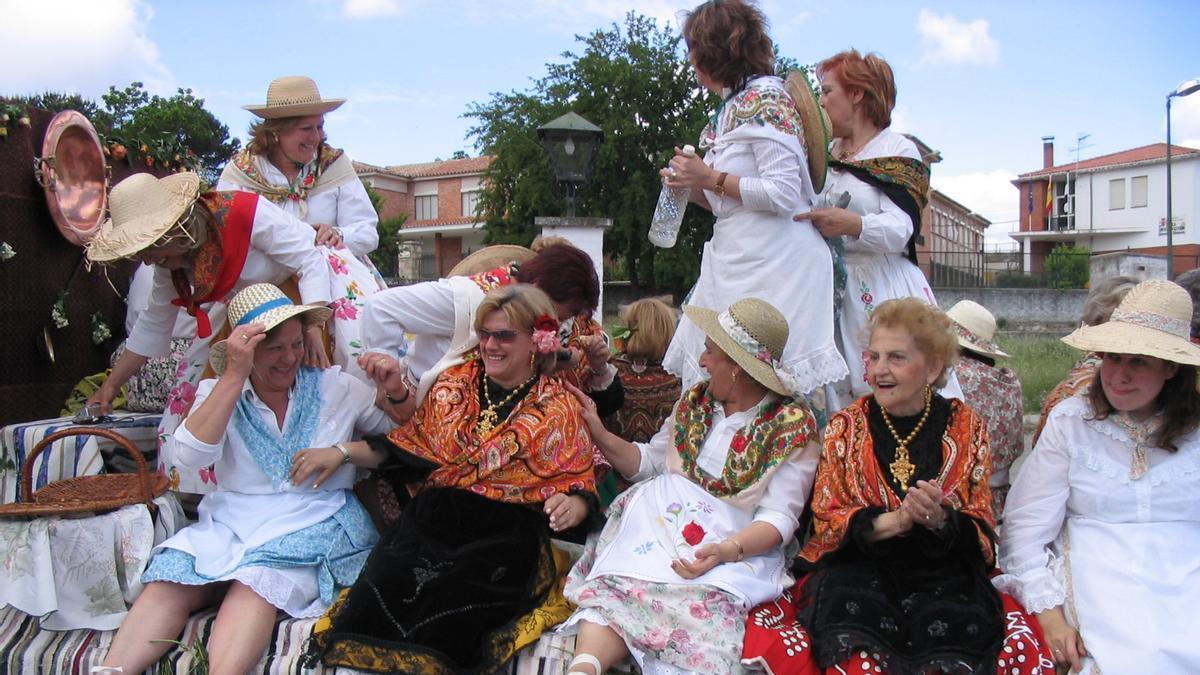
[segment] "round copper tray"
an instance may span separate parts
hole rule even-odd
[[[42,157],[35,160],[35,172],[44,190],[51,216],[63,236],[74,244],[83,245],[93,236],[104,218],[107,196],[106,166],[99,138],[90,121],[79,112],[69,110],[58,113],[50,122],[42,145]]]

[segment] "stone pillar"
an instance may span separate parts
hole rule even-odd
[[[604,273],[603,268],[603,244],[604,232],[612,227],[612,220],[608,218],[582,217],[535,217],[535,225],[541,228],[541,234],[546,237],[555,236],[562,237],[588,254],[592,259],[600,284],[601,298],[594,317],[598,322],[602,322]]]

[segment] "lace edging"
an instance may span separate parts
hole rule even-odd
[[[800,358],[790,360],[784,364],[795,376],[795,386],[802,389],[796,394],[808,394],[823,385],[841,380],[849,374],[849,370],[843,357],[834,345],[830,344],[822,349],[802,355]]]

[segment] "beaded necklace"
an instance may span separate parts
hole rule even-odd
[[[497,410],[510,402],[530,384],[539,374],[535,371],[530,377],[508,393],[504,398],[497,403],[491,401],[486,372],[481,372],[483,394],[486,405],[481,410],[476,425],[477,432],[481,437],[488,436],[500,421]]]
[[[890,471],[899,484],[902,490],[908,491],[908,481],[916,471],[916,466],[911,462],[907,446],[918,435],[928,418],[931,410],[932,392],[930,388],[926,386],[924,396],[925,402],[923,414],[914,428],[905,438],[901,439],[892,422],[885,408],[881,405],[879,406],[882,417],[888,429],[897,443],[896,458],[889,466]]]

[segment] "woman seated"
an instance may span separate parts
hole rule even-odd
[[[638,484],[618,497],[608,510],[609,521],[599,536],[590,538],[584,554],[567,578],[566,597],[579,606],[568,627],[578,631],[576,654],[569,671],[578,675],[599,675],[629,653],[645,673],[725,673],[737,671],[747,611],[757,603],[778,596],[789,580],[784,549],[795,531],[813,479],[818,452],[815,419],[803,399],[793,399],[792,377],[780,365],[789,330],[783,314],[764,301],[751,298],[738,301],[721,313],[693,306],[684,307],[688,316],[707,336],[699,364],[711,377],[688,390],[650,443],[632,444],[604,429],[592,402],[575,390],[585,409],[589,429],[615,469]]]
[[[662,368],[662,359],[674,335],[677,319],[674,309],[659,299],[648,298],[635,301],[623,309],[621,316],[625,326],[614,333],[614,358],[610,361],[616,369],[625,389],[625,401],[621,408],[604,419],[605,427],[624,440],[632,442],[648,442],[671,412],[681,393],[680,379]]]
[[[117,669],[97,672],[141,673],[170,648],[192,612],[214,604],[221,605],[207,644],[211,673],[245,674],[264,654],[279,609],[294,617],[319,617],[339,590],[352,584],[378,536],[366,513],[350,491],[356,471],[340,462],[320,475],[306,469],[305,455],[323,452],[343,459],[347,453],[344,443],[357,432],[378,433],[390,427],[390,419],[375,406],[373,388],[335,367],[321,371],[301,365],[305,357],[303,325],[323,323],[331,313],[327,308],[292,304],[276,286],[258,283],[240,291],[229,304],[230,336],[212,348],[211,364],[218,377],[200,382],[193,410],[171,438],[175,457],[185,466],[197,468],[211,466],[218,489],[199,503],[199,521],[159,545],[142,579],[147,584],[116,635],[104,663]]]
[[[1154,279],[1132,288],[1105,324],[1082,327],[1063,339],[1066,344],[1101,356],[1096,378],[1088,387],[1054,407],[1041,438],[1026,459],[1010,493],[1000,546],[1001,562],[1007,574],[996,579],[997,586],[1010,591],[1038,616],[1056,663],[1082,673],[1200,673],[1200,650],[1193,621],[1200,606],[1200,491],[1200,398],[1195,389],[1200,349],[1188,340],[1193,307],[1186,291],[1172,283]]]
[[[881,303],[870,316],[866,372],[872,392],[831,418],[813,492],[810,533],[797,562],[798,572],[805,574],[781,599],[754,610],[746,634],[744,662],[765,666],[774,673],[978,673],[995,671],[999,661],[1005,673],[1042,672],[1038,639],[1019,607],[999,595],[988,579],[994,564],[994,532],[988,483],[990,460],[985,422],[958,399],[948,400],[937,394],[957,356],[958,343],[946,314],[918,298],[901,298]]]
[[[552,375],[559,345],[553,306],[546,294],[531,285],[510,285],[489,292],[477,310],[475,325],[479,347],[460,364],[442,372],[410,420],[379,441],[352,446],[352,462],[387,470],[403,496],[403,485],[417,483],[414,496],[374,550],[359,581],[335,605],[317,627],[310,653],[333,665],[377,672],[493,672],[544,630],[570,614],[557,589],[567,560],[551,551],[550,534],[578,527],[587,513],[597,514],[592,460],[594,449],[575,397]],[[395,358],[373,353],[363,356],[364,368],[393,396],[403,395],[405,376]]]

